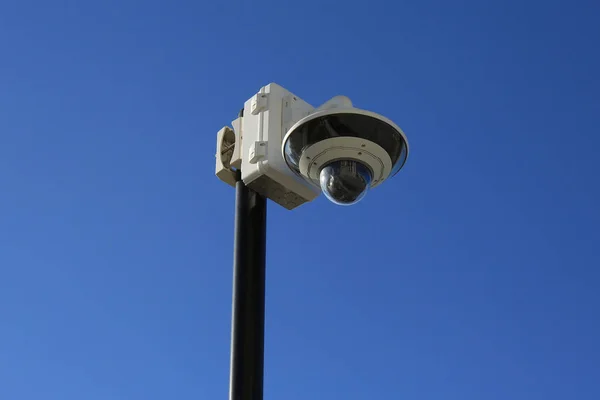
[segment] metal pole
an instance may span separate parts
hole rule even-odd
[[[234,249],[233,293],[229,400],[263,400],[264,340],[265,282],[266,234],[266,199],[245,186],[238,170],[237,174]]]

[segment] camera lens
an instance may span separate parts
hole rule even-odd
[[[320,186],[322,191],[331,202],[340,205],[351,205],[355,204],[363,198],[366,194],[371,185],[372,177],[371,171],[363,164],[357,161],[351,160],[338,160],[330,163],[323,167],[320,173]]]

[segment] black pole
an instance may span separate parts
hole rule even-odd
[[[234,258],[231,347],[230,384],[230,400],[263,400],[264,338],[266,225],[266,199],[245,186],[237,171],[234,247]]]

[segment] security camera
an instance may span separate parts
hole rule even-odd
[[[396,174],[405,165],[409,150],[407,138],[402,130],[390,120],[376,113],[355,108],[346,96],[336,96],[316,109],[279,85],[272,83],[263,88],[246,102],[238,118],[232,122],[233,129],[226,127],[219,131],[217,139],[217,159],[216,174],[223,181],[234,186],[237,172],[249,188],[290,210],[314,199],[321,192],[336,205],[352,205],[363,199],[367,192]]]

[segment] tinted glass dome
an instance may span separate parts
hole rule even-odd
[[[323,167],[320,173],[320,186],[322,191],[329,200],[338,205],[350,205],[355,204],[365,196],[371,186],[372,176],[371,171],[362,163],[352,160],[338,160],[330,163]]]

